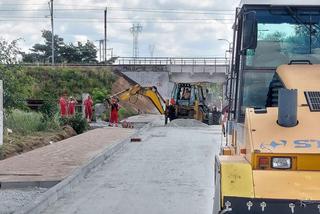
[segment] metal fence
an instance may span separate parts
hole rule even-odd
[[[136,57],[138,58],[130,57],[120,57],[115,61],[114,65],[198,65],[219,66],[224,66],[229,65],[229,60],[228,58],[220,57],[208,57],[190,58],[186,57],[182,58],[174,57]]]

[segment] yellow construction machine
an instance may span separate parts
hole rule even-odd
[[[215,187],[214,214],[223,213],[246,214],[244,213],[285,214],[299,213],[307,214],[320,213],[320,130],[319,126],[320,112],[320,2],[315,0],[278,1],[268,0],[264,1],[250,0],[243,0],[240,7],[236,11],[236,17],[234,28],[232,71],[229,75],[228,87],[229,91],[229,115],[227,127],[227,140],[215,162]]]
[[[133,102],[137,101],[137,95],[140,95],[149,99],[156,108],[160,114],[165,116],[165,124],[167,124],[168,120],[181,119],[195,119],[210,125],[219,124],[220,112],[214,112],[207,106],[202,83],[175,83],[172,90],[170,102],[162,97],[155,86],[147,87],[142,86],[130,78],[119,72],[116,73],[127,81],[133,86],[127,89],[113,95],[110,97],[115,97],[122,101],[129,102]]]
[[[149,99],[153,104],[161,115],[166,115],[166,109],[165,111],[166,102],[165,100],[160,94],[155,86],[151,87],[142,87],[141,85],[137,84],[135,84],[135,85],[127,89],[116,94],[115,94],[111,96],[121,100],[122,101],[129,101],[135,96],[140,95]]]
[[[213,115],[205,104],[205,100],[201,84],[181,83],[176,83],[172,92],[172,96],[171,101],[175,101],[169,105],[169,100],[165,100],[158,91],[155,86],[149,87],[144,87],[138,84],[135,85],[125,90],[111,96],[123,101],[127,102],[127,101],[131,102],[138,95],[148,98],[156,108],[160,114],[165,116],[165,122],[167,125],[168,119],[172,120],[177,119],[195,119],[203,122],[208,123],[213,120]]]
[[[206,99],[204,95],[204,91],[203,84],[199,83],[175,83],[171,95],[171,101],[174,102],[170,104],[174,106],[175,111],[172,117],[173,118],[191,119],[195,119],[207,124],[211,125],[219,123],[220,112],[216,112],[216,114],[219,114],[217,118],[214,112],[210,109],[206,103]],[[172,114],[169,112],[170,116]]]

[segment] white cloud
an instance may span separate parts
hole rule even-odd
[[[132,24],[142,19],[150,21],[140,21],[144,28],[139,40],[140,44],[140,56],[149,56],[149,45],[156,44],[154,56],[223,56],[227,47],[227,43],[217,40],[220,38],[232,39],[231,21],[216,21],[196,20],[199,19],[214,19],[233,18],[233,16],[212,14],[172,13],[141,12],[120,11],[116,9],[111,9],[108,13],[108,18],[110,22],[108,25],[108,48],[114,48],[115,54],[122,56],[131,56],[132,52],[132,36],[129,30]],[[66,42],[86,41],[87,39],[93,41],[103,39],[104,35],[103,22],[103,10],[106,4],[107,0],[81,0],[75,1],[55,0],[55,8],[62,8],[74,9],[87,8],[101,8],[101,11],[82,11],[80,10],[56,11],[55,33],[64,38]],[[41,17],[38,19],[36,18],[17,21],[0,21],[0,26],[1,36],[11,40],[22,37],[25,41],[20,43],[24,50],[28,50],[35,43],[41,42],[41,30],[46,29],[50,29],[50,20],[41,18],[49,15],[47,0],[29,0],[19,1],[20,3],[29,5],[9,5],[8,0],[0,0],[1,8],[22,9],[28,9],[31,11],[7,12],[0,11],[0,20],[9,17]],[[191,10],[234,10],[237,5],[239,0],[229,0],[225,1],[221,0],[155,0],[108,0],[108,7],[125,8],[141,8]],[[191,23],[171,23],[181,21],[170,21],[170,19],[182,19]],[[59,19],[59,17],[68,17],[71,19],[65,20]],[[116,18],[132,18],[132,23],[128,20]],[[112,23],[116,21],[125,23]]]

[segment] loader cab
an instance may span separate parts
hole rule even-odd
[[[196,83],[175,83],[172,91],[171,98],[173,98],[176,104],[177,118],[200,119],[195,116],[198,108],[206,108],[205,99],[203,89],[201,85]],[[207,109],[203,109],[202,111],[207,111]]]
[[[245,114],[245,109],[249,107],[257,109],[264,109],[268,107],[277,105],[274,98],[275,94],[273,89],[283,87],[275,73],[277,67],[283,64],[296,63],[307,63],[320,64],[320,7],[300,1],[305,5],[299,7],[299,1],[296,1],[295,5],[286,5],[284,0],[274,1],[263,1],[243,0],[240,6],[236,11],[236,19],[233,27],[234,31],[232,66],[231,73],[229,74],[228,89],[230,112],[229,120],[235,123],[244,123]]]
[[[172,96],[178,105],[185,106],[192,106],[196,103],[194,102],[197,101],[200,103],[204,103],[205,99],[202,86],[197,84],[183,83],[176,83],[172,92]]]

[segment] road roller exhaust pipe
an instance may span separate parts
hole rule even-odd
[[[297,90],[281,89],[279,90],[278,105],[278,120],[277,122],[280,126],[285,127],[293,127],[297,125],[298,124],[297,115]]]

